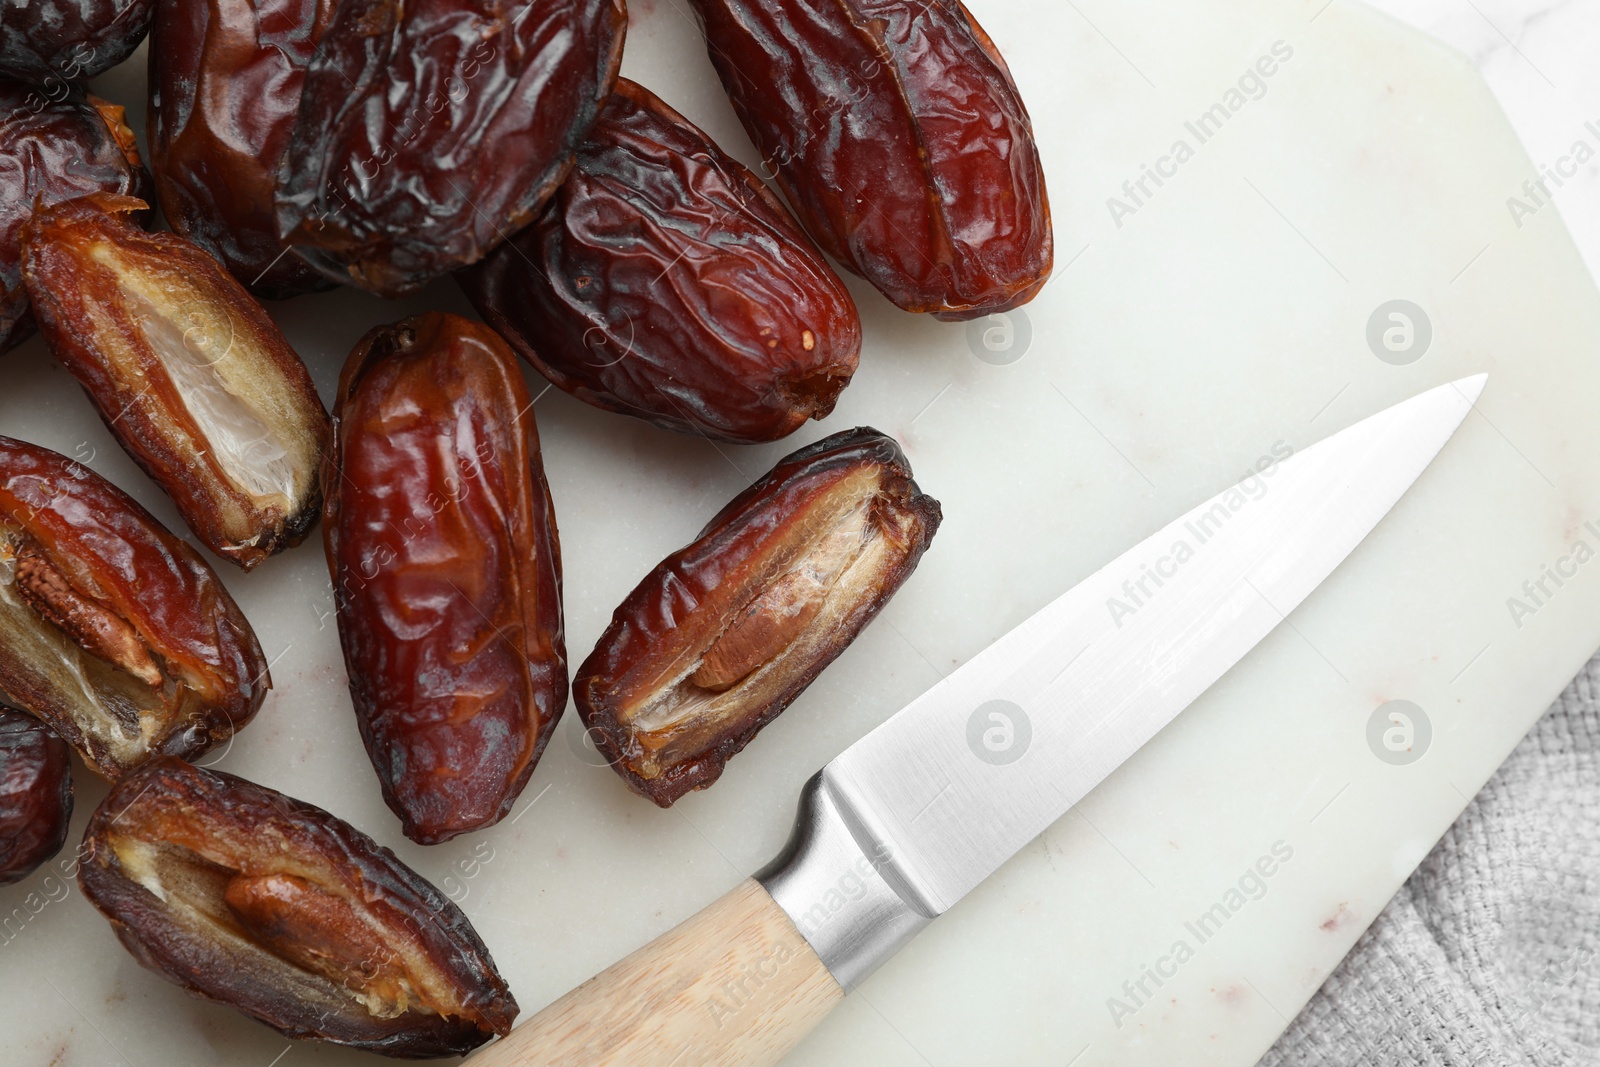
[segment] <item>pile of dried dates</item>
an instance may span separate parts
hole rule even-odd
[[[569,680],[557,522],[523,364],[586,404],[724,444],[772,443],[831,413],[864,355],[862,323],[841,266],[906,310],[959,321],[1012,309],[1038,294],[1053,266],[1049,203],[1029,119],[1003,58],[959,0],[692,0],[715,68],[777,191],[646,87],[618,77],[629,20],[623,0],[29,0],[0,18],[0,352],[37,333],[117,441],[163,492],[201,551],[93,469],[39,445],[0,436],[0,887],[25,880],[65,846],[73,810],[73,764],[110,782],[72,862],[83,891],[138,962],[197,996],[241,1011],[285,1034],[409,1058],[460,1054],[510,1030],[519,1009],[482,940],[459,908],[385,847],[328,812],[212,768],[202,758],[251,724],[273,683],[260,642],[217,571],[257,569],[320,529],[356,721],[381,793],[408,839],[426,845],[485,830],[506,817],[528,784],[569,701],[625,787],[663,807],[705,787],[853,641],[916,569],[942,518],[894,439],[869,427],[842,430],[791,452],[639,581]],[[330,404],[263,303],[344,285],[398,298],[452,274],[482,322],[435,310],[372,328],[347,355]],[[95,97],[84,82],[128,58],[148,35],[149,94],[143,152],[119,105]]]

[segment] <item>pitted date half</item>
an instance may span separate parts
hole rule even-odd
[[[478,260],[506,236],[531,222],[569,170],[579,142],[600,111],[617,76],[627,19],[623,0],[341,0],[309,69],[277,196],[277,231],[326,276],[388,296],[405,295],[435,277]]]
[[[35,329],[22,279],[21,229],[35,208],[98,191],[141,195],[150,181],[140,163],[133,133],[123,122],[123,109],[84,95],[80,89],[68,87],[55,93],[0,78],[0,353],[26,339]]]
[[[150,48],[148,129],[151,167],[164,216],[173,228],[215,257],[257,297],[282,298],[333,286],[278,239],[274,203],[278,174],[298,111],[305,69],[335,8],[335,0],[160,0]]]
[[[856,270],[900,307],[958,321],[1009,309],[1031,300],[1050,274],[1053,248],[1048,199],[1030,121],[1003,58],[960,0],[694,0],[718,74],[749,133],[807,229],[829,253]]]
[[[759,179],[646,89],[623,79],[579,151],[575,168],[540,218],[459,278],[465,291],[486,320],[551,381],[582,400],[675,430],[736,442],[764,442],[784,437],[809,419],[826,417],[857,366],[861,326],[849,293],[802,231]]]
[[[576,706],[597,746],[632,789],[663,807],[719,778],[725,763],[798,696],[882,608],[914,570],[941,521],[939,502],[921,493],[896,442],[874,429],[859,428],[834,435],[793,453],[716,515],[694,543],[668,557],[628,595],[573,682]]]
[[[234,1007],[292,1038],[313,1038],[410,1059],[461,1054],[508,1030],[519,1009],[481,939],[458,907],[386,849],[326,811],[238,778],[166,758],[152,762],[119,782],[89,821],[78,878],[87,898],[108,918],[121,941],[139,963],[202,999]]]
[[[0,887],[18,882],[59,852],[66,839],[73,806],[73,790],[68,746],[37,718],[0,704]]]
[[[137,503],[89,469],[42,447],[0,436],[0,690],[71,743],[95,772],[113,779],[160,752],[195,758],[245,725],[260,706],[271,683],[264,657],[251,627],[211,568]]]
[[[351,354],[341,378],[327,468],[324,537],[335,590],[339,629],[359,726],[388,804],[402,820],[407,837],[434,844],[500,820],[523,790],[566,704],[567,686],[557,532],[529,398],[515,357],[492,330],[454,315],[432,313],[369,331]]]
[[[0,18],[0,77],[13,78],[53,89],[63,84],[95,77],[126,59],[144,38],[153,17],[155,0],[13,0],[7,3]]]
[[[24,228],[24,276],[42,332],[54,355],[78,380],[119,442],[170,495],[192,530],[214,552],[246,569],[303,539],[319,513],[321,457],[329,422],[308,371],[265,311],[217,262],[187,240],[170,233],[147,233],[125,222],[126,213],[146,206],[136,199],[99,194],[43,209]]]

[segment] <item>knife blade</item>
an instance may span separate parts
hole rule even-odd
[[[1380,412],[1198,504],[1030,617],[829,762],[806,786],[795,833],[782,856],[720,901],[560,999],[472,1061],[484,1067],[518,1064],[773,1064],[856,984],[1103,781],[1283,621],[1364,539],[1424,471],[1471,410],[1488,378],[1481,374],[1447,383]]]
[[[1252,489],[1232,488],[1198,505],[1033,615],[829,763],[822,772],[822,787],[859,834],[892,850],[899,875],[925,911],[939,915],[1056,820],[1234,665],[1330,574],[1404,494],[1455,430],[1481,391],[1486,374],[1434,388],[1358,423],[1256,475]]]

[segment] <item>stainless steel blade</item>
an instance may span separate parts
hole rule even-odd
[[[820,774],[820,791],[868,855],[893,858],[878,865],[901,898],[928,917],[942,913],[1047,827],[1135,752],[1269,633],[1356,547],[1413,483],[1464,419],[1487,379],[1482,374],[1437,387],[1362,421],[1195,507],[1035,614],[834,759]]]

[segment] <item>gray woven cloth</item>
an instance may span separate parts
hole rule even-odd
[[[1425,1065],[1441,1067],[1542,1067],[1600,1063],[1600,657],[1597,653],[1455,823],[1261,1063],[1261,1067],[1345,1067],[1349,1065]]]

